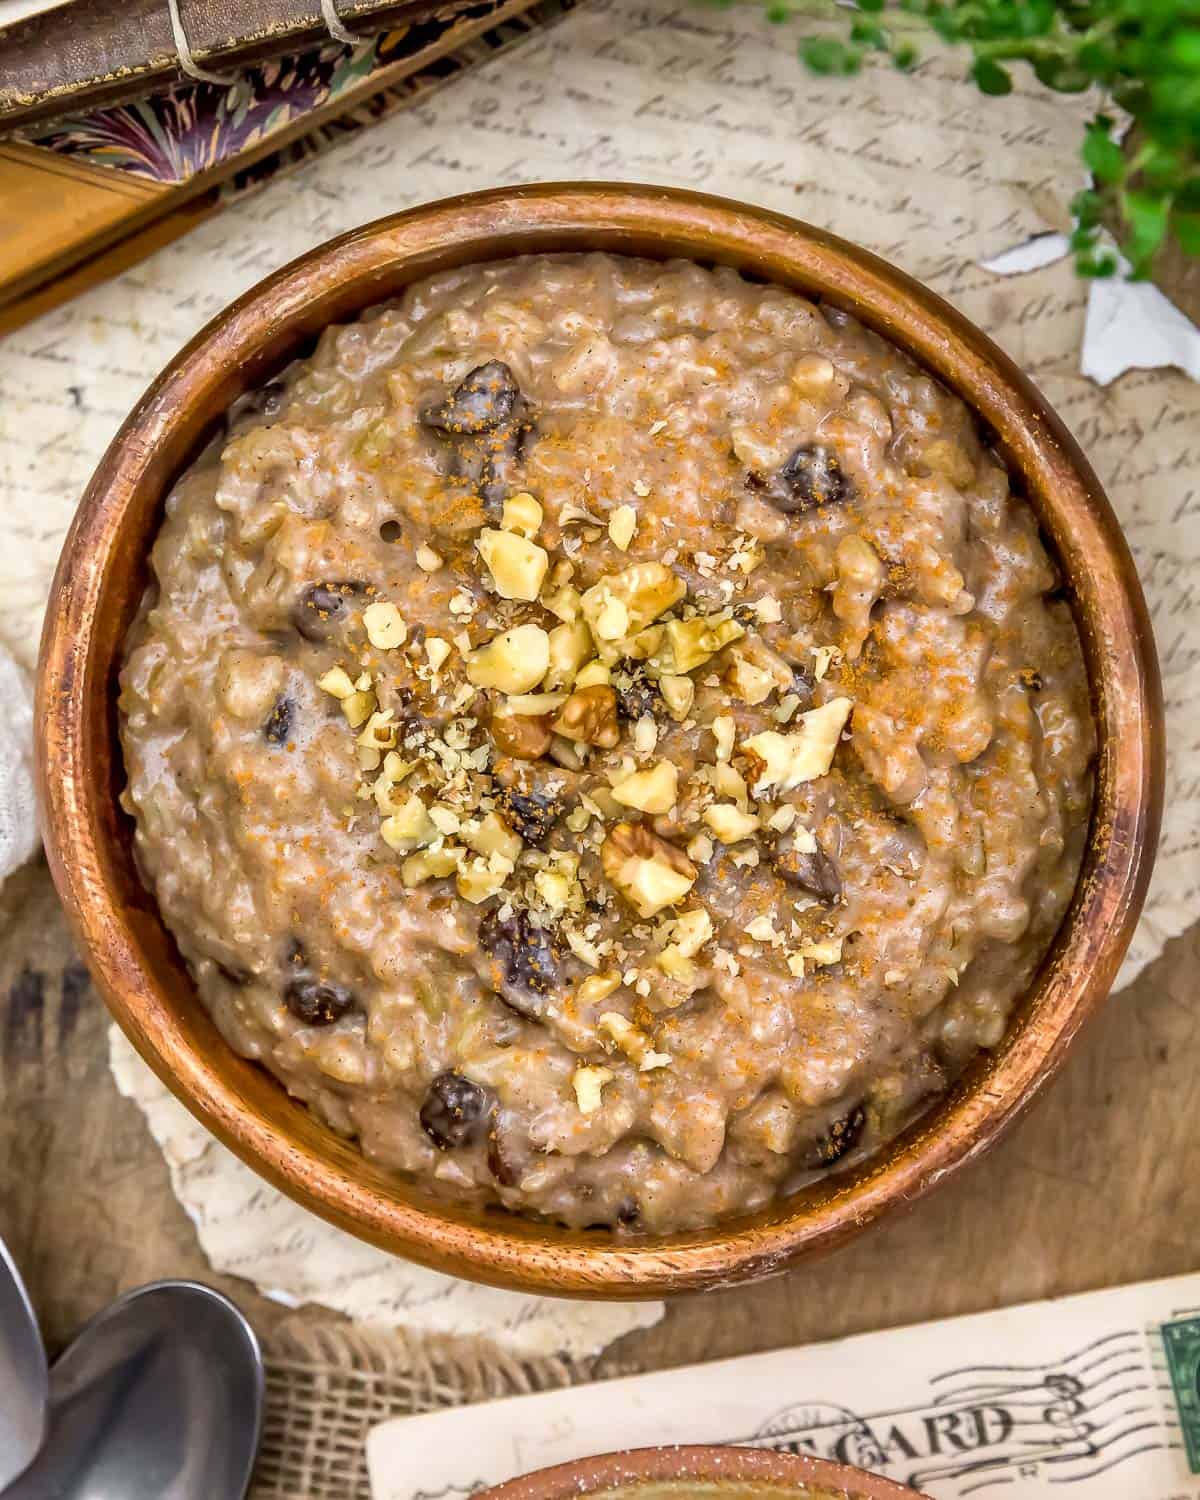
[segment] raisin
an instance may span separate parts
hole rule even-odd
[[[292,609],[292,623],[302,637],[315,643],[322,643],[328,640],[332,632],[344,618],[348,602],[366,592],[366,585],[357,581],[329,581],[312,584],[302,592]]]
[[[261,728],[261,732],[268,743],[277,746],[282,746],[286,744],[292,728],[295,706],[294,701],[282,695],[276,702]]]
[[[836,865],[819,845],[814,851],[808,852],[793,847],[774,851],[770,856],[770,863],[781,879],[788,884],[798,886],[814,895],[825,904],[834,904],[842,896],[842,882]]]
[[[523,459],[527,440],[533,429],[532,421],[522,417],[509,426],[474,442],[482,451],[470,457],[468,466],[471,471],[468,476],[476,483],[485,506],[490,513],[498,515],[504,499],[513,487],[516,468]],[[476,455],[478,460],[476,473]]]
[[[865,1111],[861,1105],[857,1105],[841,1118],[835,1121],[825,1133],[814,1142],[815,1166],[828,1167],[833,1165],[854,1149],[862,1136],[866,1121]]]
[[[798,696],[803,704],[809,703],[813,697],[814,678],[810,670],[803,666],[793,666],[792,680],[787,690],[788,694]]]
[[[242,397],[235,403],[231,415],[236,421],[246,416],[264,416],[270,421],[278,416],[287,396],[287,387],[283,381],[277,380],[268,383],[257,390]]]
[[[545,1008],[545,995],[558,984],[558,966],[549,935],[533,923],[526,911],[517,910],[507,917],[501,917],[497,908],[484,915],[479,928],[479,943],[490,958],[489,968],[492,987],[506,1005],[528,1019],[540,1020]]]
[[[616,1214],[617,1222],[624,1226],[632,1226],[640,1220],[640,1207],[636,1201],[631,1199],[626,1199],[618,1206]]]
[[[419,1121],[424,1131],[439,1149],[445,1150],[473,1144],[484,1136],[496,1099],[491,1091],[452,1071],[446,1071],[434,1077],[419,1111]]]
[[[618,716],[624,720],[637,720],[646,715],[659,716],[666,710],[658,685],[636,672],[618,673],[614,686],[616,691]],[[627,686],[620,686],[627,680]]]
[[[494,359],[470,371],[446,399],[424,413],[421,420],[428,427],[453,435],[476,435],[510,423],[522,396],[509,366]]]
[[[444,401],[423,413],[422,424],[438,433],[451,447],[451,474],[475,486],[489,511],[497,511],[514,479],[514,471],[523,456],[525,443],[533,425],[523,398],[509,367],[501,361],[492,361],[473,369]]]
[[[851,495],[851,486],[835,452],[821,445],[802,445],[793,451],[776,474],[767,478],[757,475],[750,475],[751,487],[765,492],[766,498],[783,514],[802,514],[823,506],[843,503]]]
[[[304,1024],[315,1026],[330,1026],[353,1008],[355,1001],[353,994],[343,986],[305,976],[292,979],[284,988],[284,1001],[289,1011]]]
[[[506,820],[526,843],[542,846],[562,811],[563,805],[560,798],[532,790],[524,792],[506,786],[496,792],[496,805]]]
[[[518,1165],[509,1152],[510,1139],[493,1123],[488,1132],[486,1157],[489,1170],[499,1184],[510,1187],[515,1186],[520,1180],[521,1173]]]

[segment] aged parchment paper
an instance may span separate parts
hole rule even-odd
[[[147,262],[12,336],[0,350],[0,509],[7,533],[0,606],[0,638],[31,663],[53,563],[79,494],[104,446],[149,379],[203,322],[262,275],[326,237],[390,210],[480,186],[558,178],[626,179],[692,186],[753,201],[823,224],[880,252],[924,280],[985,328],[1034,376],[1087,449],[1121,514],[1154,611],[1166,679],[1171,750],[1167,825],[1151,900],[1123,976],[1129,978],[1195,917],[1200,878],[1200,655],[1194,642],[1200,617],[1200,389],[1173,371],[1133,372],[1102,391],[1078,373],[1086,294],[1066,260],[1008,277],[978,264],[1037,233],[1064,228],[1077,176],[1077,136],[1091,101],[1053,96],[1032,85],[1000,100],[984,100],[964,78],[961,60],[931,55],[911,77],[876,68],[857,80],[811,78],[794,58],[795,31],[770,27],[753,4],[722,12],[663,0],[591,0],[553,29],[212,220]],[[216,1236],[200,1222],[210,1254]]]

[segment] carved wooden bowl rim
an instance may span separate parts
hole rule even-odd
[[[44,836],[52,873],[99,988],[129,1039],[165,1083],[221,1140],[276,1186],[342,1228],[398,1254],[465,1277],[541,1292],[626,1298],[723,1285],[765,1275],[839,1245],[889,1209],[911,1203],[994,1140],[1058,1067],[1074,1034],[1111,986],[1144,898],[1158,832],[1163,788],[1163,716],[1153,637],[1130,555],[1105,496],[1077,445],[1031,383],[994,344],[937,296],[874,256],[815,228],[764,210],[682,191],[611,184],[553,184],[480,193],[437,202],[377,221],[316,248],[255,286],[204,328],[155,381],[117,434],[83,497],[62,553],[46,618],[39,672],[39,767]],[[973,1067],[941,1104],[873,1159],[744,1218],[702,1232],[628,1240],[443,1204],[381,1170],[321,1125],[260,1068],[234,1055],[215,1031],[132,863],[130,822],[116,803],[123,781],[116,737],[116,682],[122,641],[145,584],[146,557],[170,487],[236,396],[271,377],[331,323],[347,319],[435,270],[527,252],[591,249],[727,264],[845,308],[908,351],[966,400],[994,438],[1035,508],[1059,562],[1083,638],[1100,741],[1096,807],[1084,870],[1058,939],[999,1049]]]

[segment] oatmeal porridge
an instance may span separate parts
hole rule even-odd
[[[139,864],[223,1034],[373,1160],[442,1196],[629,1234],[695,1228],[747,1210],[871,1151],[944,1091],[970,1058],[997,1043],[1067,909],[1088,831],[1094,738],[1078,636],[1034,516],[961,402],[853,318],[726,270],[590,254],[522,258],[435,275],[351,325],[328,329],[312,356],[232,411],[226,429],[175,487],[152,556],[153,585],[128,642],[119,706]]]

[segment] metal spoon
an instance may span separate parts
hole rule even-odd
[[[26,1470],[43,1444],[46,1426],[49,1391],[47,1361],[35,1313],[18,1269],[2,1239],[0,1239],[0,1491]]]
[[[264,1378],[260,1348],[251,1327],[228,1299],[201,1284],[165,1280],[129,1292],[91,1320],[51,1368],[49,1436],[37,1459],[3,1495],[3,1500],[244,1500],[261,1434]]]

